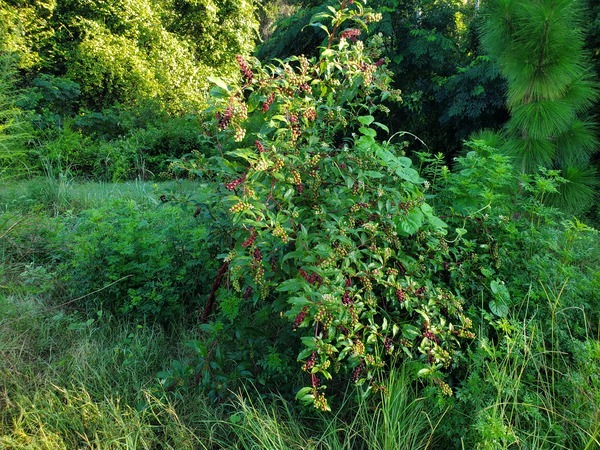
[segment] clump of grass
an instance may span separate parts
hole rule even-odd
[[[147,325],[133,325],[110,317],[83,318],[74,312],[68,313],[51,309],[38,297],[0,297],[0,448],[15,449],[53,449],[96,448],[101,449],[166,448],[170,449],[197,448],[199,439],[194,430],[183,423],[173,405],[155,381],[154,375],[177,350],[178,337],[167,335],[163,329]]]
[[[374,450],[421,450],[432,448],[434,432],[440,417],[432,417],[427,411],[427,398],[417,396],[417,387],[406,369],[400,368],[392,371],[379,394],[365,399],[357,390],[349,389],[344,395],[345,402],[335,414],[319,414],[298,409],[280,397],[267,401],[257,393],[245,392],[237,394],[233,406],[233,412],[227,421],[220,422],[220,434],[215,440],[224,448],[277,450],[281,449]]]
[[[80,448],[115,449],[147,449],[154,448],[158,445],[166,449],[194,448],[198,440],[193,431],[183,425],[170,404],[146,395],[149,406],[140,412],[115,397],[96,400],[84,387],[48,385],[30,394],[19,393],[11,400],[14,405],[11,420],[11,431],[0,435],[0,448],[30,448],[67,449]]]
[[[56,216],[67,213],[76,213],[83,210],[96,207],[111,199],[120,198],[130,199],[141,205],[152,206],[158,203],[157,199],[163,192],[180,190],[189,188],[192,183],[185,181],[179,182],[173,181],[157,183],[142,181],[135,181],[119,183],[91,182],[76,181],[67,177],[52,178],[47,176],[38,178],[0,183],[0,211],[16,213],[42,213],[52,216]]]

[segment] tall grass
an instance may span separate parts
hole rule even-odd
[[[95,319],[80,317],[77,313],[52,310],[40,298],[30,297],[0,297],[0,448],[64,449],[83,448],[106,449],[144,449],[148,448],[183,449],[321,449],[342,450],[379,449],[384,450],[432,448],[432,438],[436,423],[428,414],[424,398],[418,398],[415,384],[405,371],[394,372],[380,397],[353,401],[349,391],[346,402],[336,415],[321,416],[298,409],[281,398],[267,400],[256,392],[238,393],[228,407],[211,404],[200,393],[190,390],[182,393],[177,400],[169,400],[153,377],[168,360],[178,357],[178,343],[186,339],[182,336],[170,336],[161,328],[141,324],[137,325],[100,315]]]
[[[419,397],[417,387],[409,371],[402,367],[392,371],[380,392],[366,399],[353,389],[349,389],[344,395],[344,403],[335,414],[320,415],[303,413],[280,398],[267,402],[257,393],[248,392],[238,393],[234,405],[234,413],[226,424],[235,438],[236,446],[230,448],[278,450],[282,449],[367,450],[421,450],[435,448],[434,432],[441,418],[428,410],[427,398]]]
[[[544,289],[551,317],[550,330],[541,329],[542,322],[535,318],[520,322],[509,318],[502,322],[504,331],[497,343],[481,340],[481,348],[486,355],[483,371],[483,378],[494,394],[492,401],[481,404],[474,415],[474,427],[479,436],[478,448],[489,450],[521,448],[534,449],[583,449],[600,448],[600,343],[593,336],[582,342],[571,341],[571,345],[577,345],[579,350],[574,354],[564,347],[564,342],[556,337],[558,326],[568,330],[568,325],[560,320],[563,288],[554,293]]]
[[[76,181],[66,176],[54,177],[42,177],[26,180],[0,182],[0,213],[39,213],[44,212],[52,216],[56,216],[66,213],[76,213],[82,210],[97,207],[107,200],[117,198],[125,198],[133,200],[142,205],[158,205],[158,197],[164,192],[184,189],[190,182],[170,182],[152,183],[144,181],[135,181],[119,183],[91,182]]]
[[[153,376],[177,350],[178,337],[168,336],[164,330],[150,326],[134,325],[106,317],[99,321],[81,318],[75,313],[48,310],[47,305],[34,297],[0,297],[0,448],[64,449],[85,448],[112,449],[162,448],[175,449],[195,448],[199,437],[179,419],[173,405],[161,391]]]

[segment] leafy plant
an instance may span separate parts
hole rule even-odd
[[[85,211],[75,220],[70,232],[69,251],[63,255],[64,262],[62,266],[63,280],[73,298],[80,297],[98,308],[100,304],[105,308],[120,313],[166,321],[192,309],[198,298],[204,291],[206,281],[204,277],[211,265],[209,245],[205,243],[206,229],[196,226],[193,216],[180,208],[167,205],[157,208],[144,208],[130,200],[117,199],[109,202],[105,206]]]
[[[358,2],[342,1],[339,8],[313,18],[315,25],[322,28],[325,18],[333,23],[326,46],[318,58],[293,57],[273,67],[237,57],[244,77],[244,86],[235,89],[217,80],[212,93],[215,102],[213,127],[215,142],[223,156],[189,161],[181,166],[196,176],[209,175],[219,180],[222,205],[229,210],[233,227],[222,269],[229,269],[228,279],[230,286],[269,330],[274,317],[284,316],[303,344],[298,359],[311,381],[296,396],[322,410],[329,409],[323,382],[341,376],[365,387],[365,394],[373,388],[377,371],[387,368],[391,355],[422,360],[421,375],[434,379],[449,396],[452,390],[442,381],[441,370],[451,368],[463,339],[473,337],[468,319],[463,315],[461,295],[431,281],[431,275],[441,268],[449,254],[445,239],[446,224],[437,217],[425,200],[423,181],[399,146],[377,140],[378,133],[389,131],[372,116],[382,102],[398,95],[388,87],[390,79],[381,59],[373,63],[377,49],[358,39],[362,32],[357,28],[342,28],[356,19],[373,20],[373,15]],[[214,307],[208,302],[204,313],[207,318]]]

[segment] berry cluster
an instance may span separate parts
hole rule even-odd
[[[233,190],[239,185],[245,181],[245,176],[244,176],[225,184],[226,189],[231,190]]]
[[[291,142],[293,143],[297,141],[298,139],[302,134],[302,133],[297,115],[291,115],[289,119],[291,126]]]
[[[317,114],[315,108],[312,107],[304,111],[303,115],[308,121],[312,122],[316,120],[316,118]]]
[[[394,346],[393,344],[393,340],[388,336],[387,336],[384,341],[384,347],[386,354],[390,355],[393,351]]]
[[[250,236],[241,244],[243,248],[248,247],[249,247],[253,245],[257,236],[257,234],[255,230],[253,229]]]
[[[451,387],[446,383],[440,379],[435,380],[439,387],[441,391],[442,395],[449,397],[453,395],[453,392]]]
[[[333,318],[331,314],[324,308],[320,308],[317,313],[316,313],[314,318],[316,322],[318,322],[323,325],[322,326],[323,330],[322,330],[325,334],[325,330],[329,328],[333,323]]]
[[[224,113],[217,112],[216,117],[216,118],[218,122],[218,127],[221,131],[222,130],[226,129],[231,121],[233,115],[233,111],[231,106],[229,106]]]
[[[255,140],[255,145],[260,154],[265,152],[265,148],[263,144],[258,140]]]
[[[308,307],[304,306],[298,315],[296,316],[292,325],[293,330],[297,330],[297,329],[302,323],[306,317],[308,313]]]
[[[350,28],[343,31],[340,35],[340,39],[346,39],[351,41],[352,42],[356,42],[359,35],[360,37],[361,33],[362,32],[358,29],[357,29]]]
[[[352,299],[349,292],[347,291],[345,291],[342,298],[342,303],[347,306],[353,303]]]
[[[427,287],[425,286],[423,286],[415,290],[415,295],[420,298],[422,298],[426,295],[427,291]]]
[[[301,185],[302,183],[301,175],[300,174],[297,170],[293,170],[292,172],[293,180],[293,184],[297,185]]]
[[[253,74],[243,57],[240,55],[236,55],[236,61],[237,61],[244,76],[247,82],[252,82],[253,78]]]
[[[360,356],[364,355],[365,351],[365,348],[363,342],[359,339],[355,339],[353,344],[352,349],[354,355]]]
[[[263,103],[262,108],[262,112],[265,113],[269,110],[275,99],[275,95],[273,92],[269,94],[265,102]]]
[[[423,333],[423,337],[429,340],[430,341],[434,342],[439,345],[440,343],[440,341],[438,337],[432,332],[428,330]]]
[[[274,228],[273,231],[273,235],[280,238],[284,243],[287,243],[289,238],[287,233],[283,227],[282,228],[281,224],[277,223]]]
[[[322,392],[316,392],[316,390],[315,389],[314,396],[314,401],[313,403],[315,408],[321,411],[329,411],[330,409],[326,398],[324,393]]]
[[[255,207],[253,205],[247,202],[243,202],[241,201],[236,204],[232,206],[229,210],[232,213],[238,213],[247,210],[251,210]]]
[[[352,374],[350,379],[352,383],[356,383],[362,376],[366,368],[365,364],[362,360],[357,367],[354,370]]]
[[[356,203],[350,207],[350,212],[356,212],[362,209],[363,208],[368,208],[369,206],[369,204],[368,203],[360,202],[361,203]]]
[[[310,371],[314,366],[316,362],[316,353],[314,350],[311,354],[311,355],[307,361],[305,363],[301,369],[307,372],[311,372]]]
[[[402,289],[402,287],[400,287],[396,289],[396,294],[397,298],[400,303],[404,302],[405,298],[405,293]]]
[[[308,274],[304,269],[299,269],[299,273],[309,284],[313,285],[317,285],[322,283],[322,277],[319,275],[315,273]]]
[[[275,157],[273,159],[273,163],[272,170],[273,172],[277,172],[283,168],[285,164],[283,158],[279,158]]]

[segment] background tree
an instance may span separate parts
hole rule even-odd
[[[507,105],[511,116],[504,130],[504,142],[502,150],[513,156],[521,172],[531,172],[540,167],[559,169],[567,181],[551,199],[552,203],[572,211],[582,211],[591,205],[594,199],[597,180],[594,169],[589,165],[590,156],[597,151],[598,142],[595,135],[595,123],[585,115],[597,97],[588,54],[583,50],[584,34],[581,2],[568,0],[535,1],[496,0],[487,4],[486,20],[482,30],[482,41],[487,51],[498,61],[503,75],[508,81]]]
[[[208,86],[207,77],[217,74],[229,80],[238,75],[233,62],[235,54],[247,54],[252,51],[258,26],[252,2],[163,0],[103,0],[85,1],[81,0],[12,2],[1,0],[0,13],[14,37],[3,45],[21,55],[19,64],[27,82],[42,73],[69,79],[81,85],[81,105],[91,110],[100,110],[116,103],[132,104],[154,99],[165,109],[172,112],[190,111],[203,105]]]

